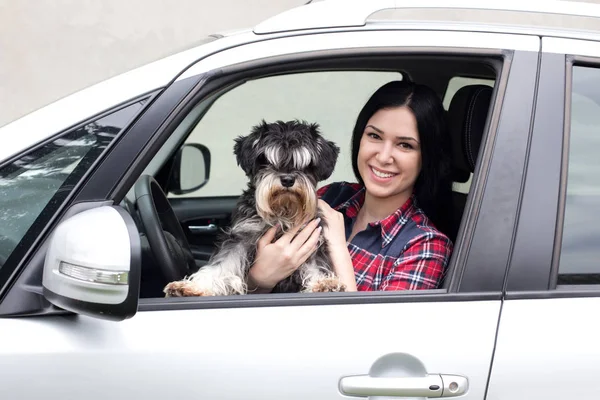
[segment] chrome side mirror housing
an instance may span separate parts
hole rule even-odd
[[[120,206],[102,206],[81,212],[61,222],[56,228],[51,237],[45,259],[43,275],[43,294],[52,304],[69,311],[79,314],[116,321],[130,318],[137,312],[141,275],[141,246],[139,233],[132,217]]]

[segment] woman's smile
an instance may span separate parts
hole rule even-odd
[[[390,181],[396,176],[399,174],[395,173],[377,168],[373,166],[370,166],[373,175],[372,179],[379,181],[383,183],[386,183]]]

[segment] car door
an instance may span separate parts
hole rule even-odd
[[[222,70],[233,63],[243,71],[257,67],[241,63],[263,58],[260,68],[279,67],[284,56],[301,60],[317,53],[350,51],[355,55],[369,56],[371,48],[409,54],[419,48],[434,53],[482,54],[500,61],[500,74],[465,213],[444,288],[419,292],[397,292],[251,295],[220,298],[141,298],[136,316],[118,323],[82,315],[58,314],[50,307],[47,314],[24,318],[8,317],[0,320],[0,369],[2,373],[1,397],[28,399],[41,397],[107,399],[184,397],[232,399],[290,399],[394,396],[399,397],[449,397],[461,395],[466,399],[484,399],[493,357],[505,275],[516,215],[536,80],[539,39],[535,37],[455,32],[366,31],[307,35],[269,40],[214,55],[188,70],[180,79],[200,76],[213,78],[197,79],[199,92],[173,107],[152,140],[133,140],[139,135],[153,136],[142,128],[159,117],[147,112],[94,172],[77,195],[76,201],[107,200],[121,201],[133,183],[191,109],[193,101],[203,101],[202,86],[227,84],[227,74]],[[28,281],[17,283],[14,290],[22,289]]]
[[[599,374],[600,346],[597,339],[600,331],[595,315],[600,302],[599,230],[600,184],[600,164],[597,153],[600,145],[598,130],[600,123],[600,42],[594,41],[558,38],[543,38],[540,79],[534,126],[522,206],[499,328],[498,339],[490,381],[489,397],[493,399],[563,399],[567,398],[594,399],[598,396],[589,386]]]

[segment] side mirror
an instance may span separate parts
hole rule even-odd
[[[124,209],[118,206],[104,206],[84,211],[73,216],[60,223],[51,236],[45,259],[43,274],[43,294],[52,304],[69,311],[98,318],[118,321],[132,317],[137,312],[141,275],[141,250],[140,237],[133,219]]]
[[[188,143],[181,147],[175,156],[174,163],[168,187],[168,192],[177,195],[187,194],[195,191],[201,188],[208,182],[210,174],[210,167],[211,157],[209,149],[205,146],[200,144]]]

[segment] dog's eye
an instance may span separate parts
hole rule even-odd
[[[259,155],[256,161],[257,163],[257,165],[264,166],[264,165],[268,165],[268,161],[265,155],[264,154],[260,154],[262,155]]]

